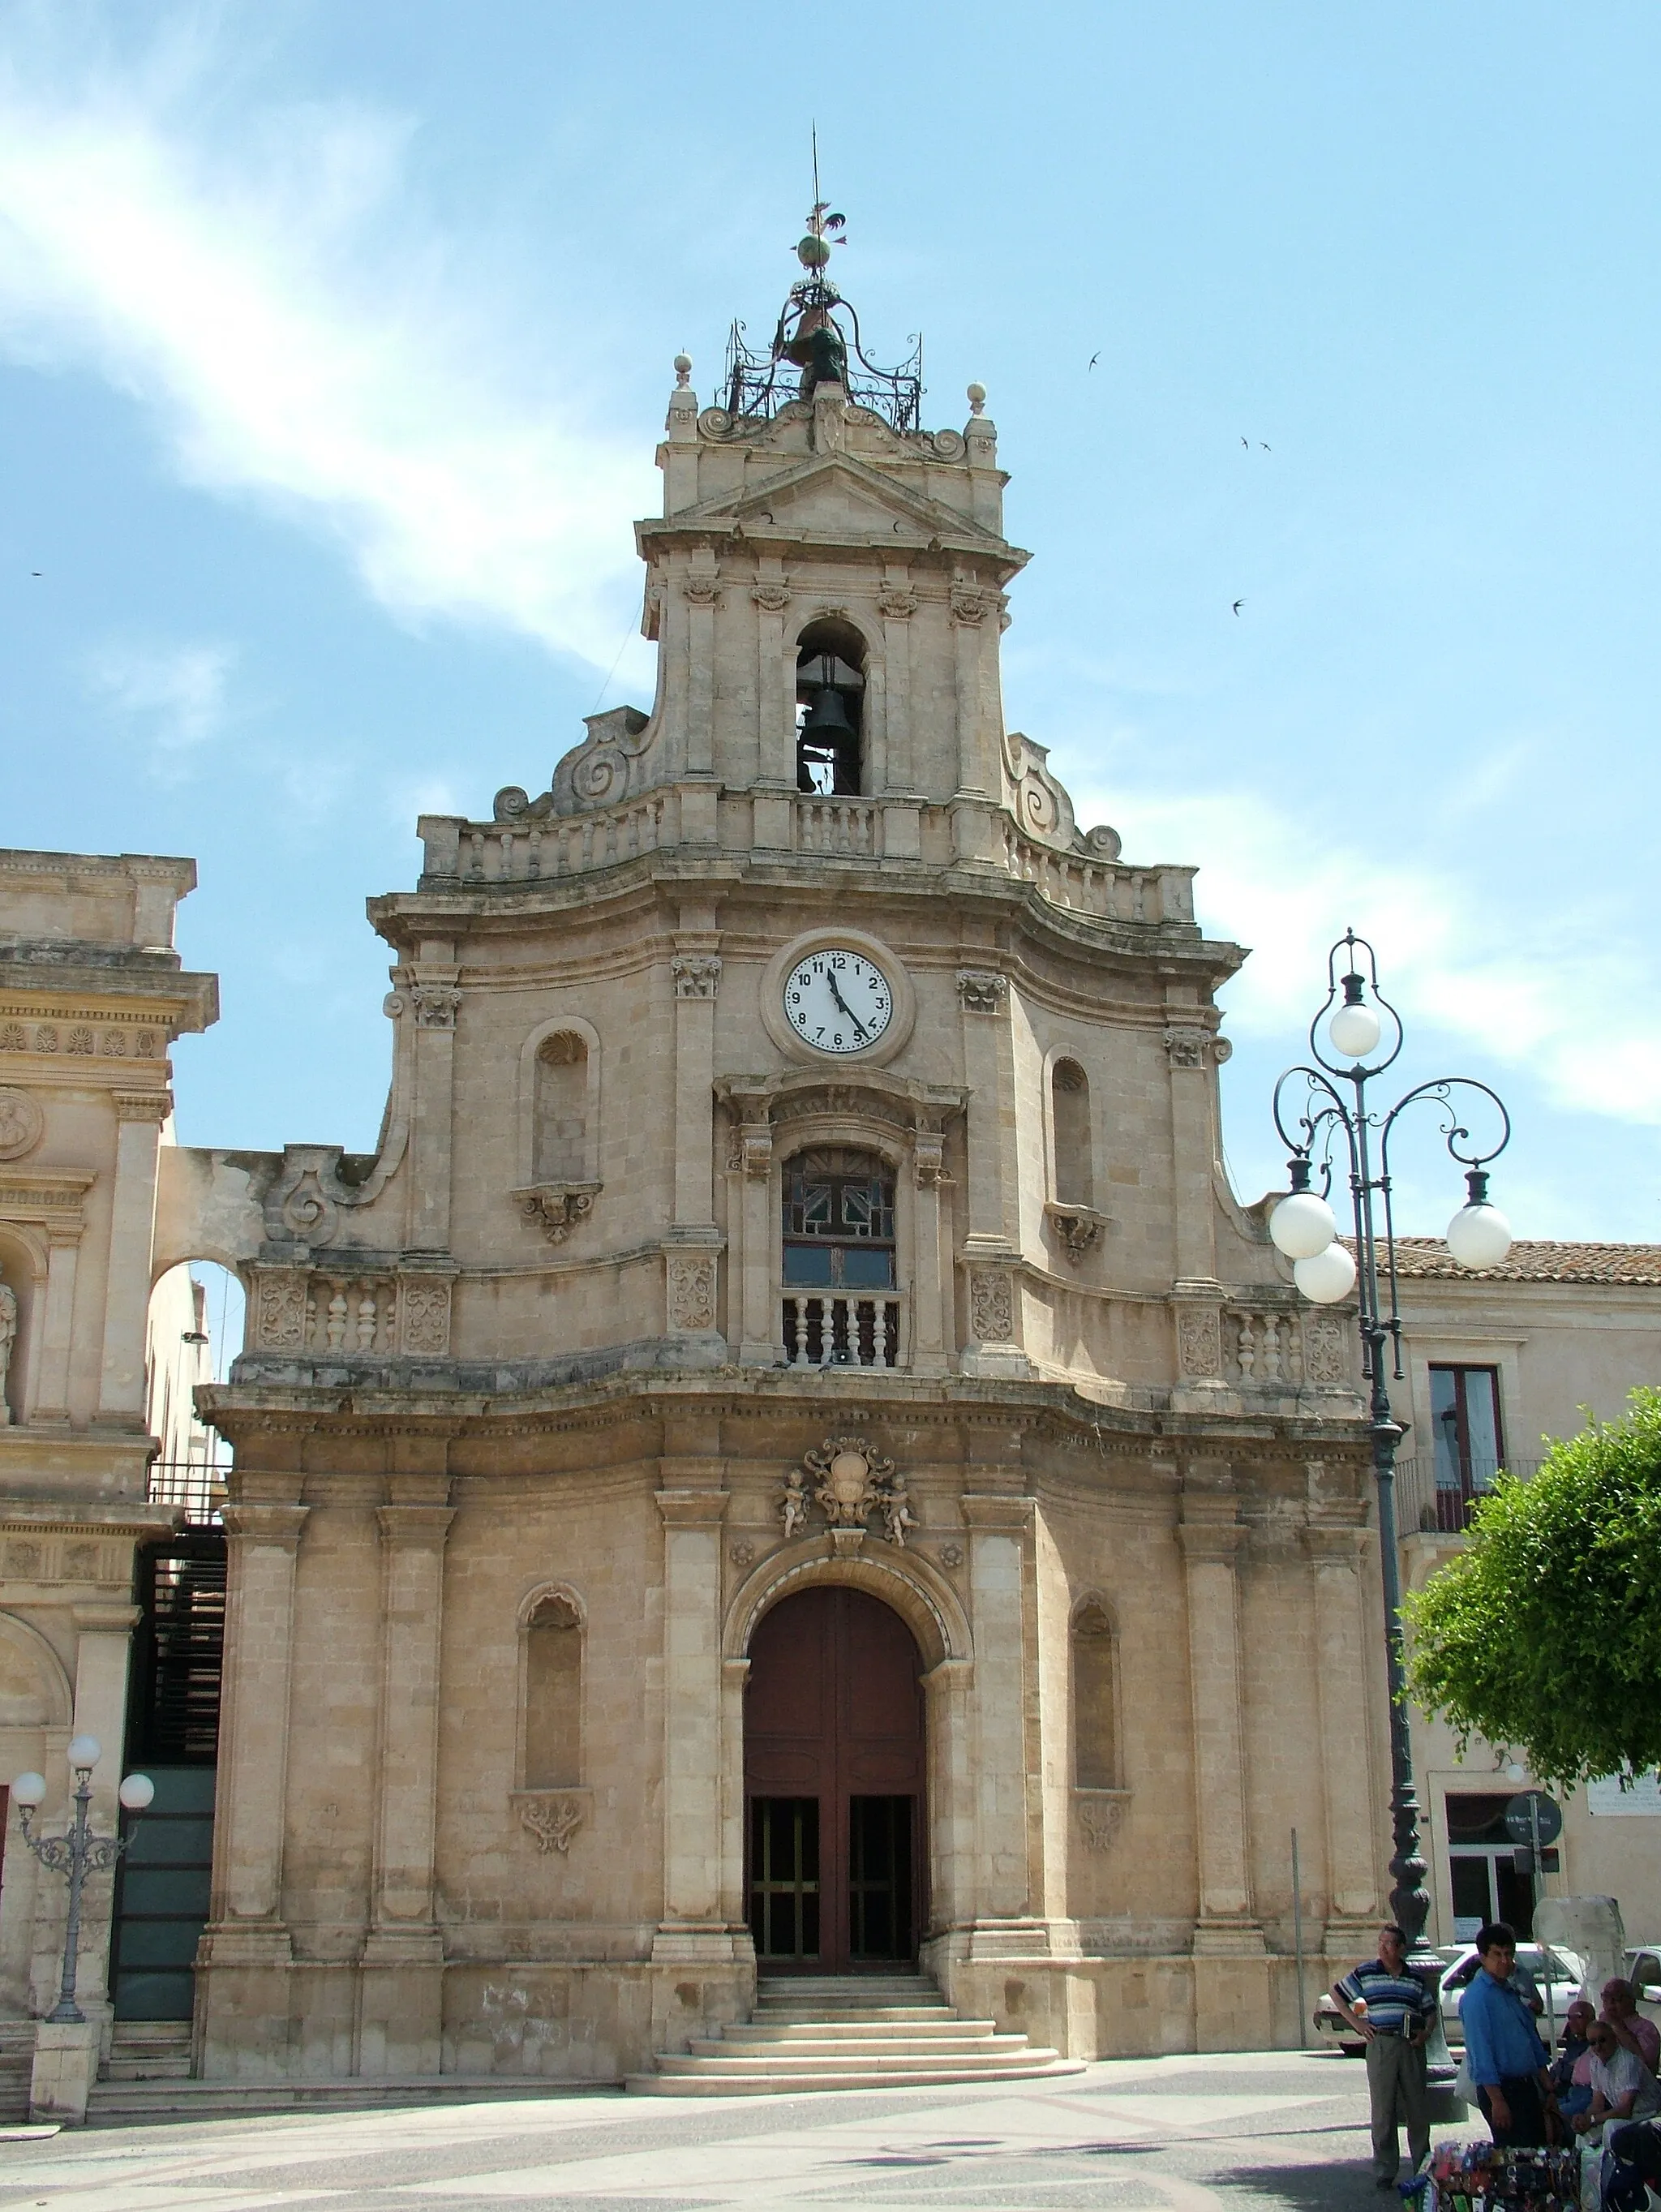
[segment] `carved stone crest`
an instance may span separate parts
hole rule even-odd
[[[585,1819],[587,1808],[583,1797],[574,1793],[528,1792],[518,1794],[518,1810],[522,1825],[536,1840],[538,1852],[544,1855],[555,1850],[564,1856]]]
[[[1306,1316],[1303,1326],[1305,1379],[1310,1386],[1321,1389],[1342,1389],[1351,1381],[1346,1329],[1334,1315]]]
[[[905,1547],[907,1529],[917,1526],[904,1478],[896,1472],[894,1462],[858,1437],[828,1438],[822,1446],[806,1451],[800,1464],[790,1469],[784,1479],[779,1506],[786,1541],[799,1534],[806,1526],[810,1500],[819,1505],[832,1531],[855,1531],[863,1536],[871,1513],[880,1514],[886,1539],[899,1547]]]
[[[716,1325],[716,1265],[714,1255],[702,1252],[671,1252],[667,1259],[668,1317],[671,1332],[691,1333],[712,1331]]]
[[[1074,1791],[1074,1800],[1086,1845],[1094,1851],[1106,1851],[1117,1838],[1127,1812],[1131,1793],[1122,1790],[1080,1789]]]
[[[8,1087],[0,1090],[0,1159],[14,1159],[26,1155],[39,1143],[45,1129],[45,1115],[38,1101],[26,1091]]]

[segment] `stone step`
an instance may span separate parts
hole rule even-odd
[[[188,2021],[122,2021],[113,2024],[109,2057],[100,2067],[100,2079],[112,2081],[189,2079],[191,2070],[192,2023]]]
[[[967,2036],[921,2035],[870,2041],[856,2034],[836,2036],[810,2032],[788,2039],[766,2038],[743,2028],[725,2031],[720,2039],[694,2039],[688,2049],[698,2057],[800,2060],[804,2057],[825,2057],[886,2065],[891,2058],[936,2058],[982,2055],[1024,2055],[1028,2048],[1024,2035],[994,2033],[988,2028]]]
[[[1043,2068],[1060,2057],[1054,2050],[1028,2045],[1022,2037],[1015,2047],[981,2054],[973,2050],[952,2053],[946,2062],[937,2054],[912,2057],[902,2052],[834,2052],[814,2056],[773,2051],[761,2056],[696,2056],[690,2052],[657,2054],[658,2068],[670,2075],[721,2075],[740,2080],[760,2074],[792,2079],[798,2073],[821,2074],[834,2077],[847,2074],[869,2075],[880,2072],[899,2079],[937,2070],[943,2062],[968,2078],[1007,2064],[1029,2063]]]
[[[612,2084],[575,2081],[552,2082],[530,2076],[361,2077],[260,2081],[226,2080],[100,2081],[92,2086],[88,2111],[88,2124],[122,2124],[132,2120],[250,2115],[298,2110],[347,2110],[452,2103],[520,2101],[592,2092]]]
[[[722,2032],[728,2036],[738,2034],[747,2039],[786,2042],[805,2034],[857,2041],[903,2040],[916,2036],[972,2039],[997,2033],[995,2021],[960,2020],[949,2008],[939,2008],[937,2017],[861,2020],[828,2015],[799,2021],[780,2021],[758,2015],[749,2023],[732,2023]]]
[[[879,2063],[863,2071],[834,2072],[805,2069],[798,2074],[771,2070],[748,2076],[707,2073],[629,2075],[625,2081],[627,2091],[637,2094],[705,2097],[801,2094],[823,2091],[944,2087],[990,2081],[1034,2080],[1074,2075],[1085,2071],[1082,2061],[1052,2057],[1047,2061],[1006,2061],[973,2069],[947,2062],[931,2070],[897,2072]]]

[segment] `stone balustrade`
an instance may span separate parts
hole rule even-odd
[[[798,1291],[786,1293],[783,1299],[783,1340],[787,1362],[796,1367],[846,1366],[892,1369],[901,1365],[901,1297],[898,1292],[873,1291],[844,1292]]]

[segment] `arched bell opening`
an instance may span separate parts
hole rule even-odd
[[[858,794],[864,787],[864,734],[867,649],[860,633],[844,619],[827,617],[811,623],[802,634],[797,648],[796,696],[797,789],[819,795]]]
[[[900,1613],[866,1590],[835,1583],[815,1584],[782,1598],[762,1616],[750,1638],[744,1705],[745,1891],[758,1967],[763,1973],[888,1973],[914,1960],[926,1911],[925,1733],[922,1652]]]

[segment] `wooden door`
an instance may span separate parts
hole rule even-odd
[[[843,1972],[879,1968],[913,1958],[922,1907],[924,1736],[920,1657],[908,1628],[893,1610],[864,1592],[821,1586],[785,1600],[764,1618],[752,1639],[746,1699],[745,1761],[749,1899],[759,1960],[767,1972]]]

